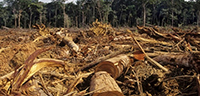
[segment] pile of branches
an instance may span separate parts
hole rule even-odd
[[[109,25],[97,21],[93,23],[93,27],[87,30],[72,31],[68,29],[48,29],[43,25],[36,25],[37,31],[31,33],[27,33],[29,38],[24,38],[20,37],[20,44],[19,48],[15,49],[12,48],[15,44],[10,45],[0,49],[0,59],[7,56],[11,57],[4,60],[4,64],[8,66],[10,62],[11,71],[0,76],[0,95],[22,95],[47,96],[62,95],[66,96],[89,95],[115,95],[119,96],[128,95],[198,95],[200,91],[200,77],[199,73],[200,69],[200,45],[200,32],[198,29],[188,30],[182,30],[178,28],[172,28],[170,32],[161,32],[164,30],[156,26],[152,27],[143,27],[137,26],[136,32],[128,30],[119,32],[117,29],[113,28]],[[8,40],[13,37],[10,35],[6,37],[2,37],[1,41]],[[12,51],[16,54],[11,54],[5,53]],[[95,33],[91,36],[89,33]],[[19,37],[15,37],[14,39],[19,39]]]

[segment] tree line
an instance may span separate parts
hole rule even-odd
[[[74,3],[65,3],[66,0],[52,0],[52,2],[48,3],[39,2],[38,0],[5,0],[0,3],[0,26],[5,26],[13,28],[31,28],[33,25],[42,23],[49,27],[63,27],[67,28],[72,27],[84,27],[91,24],[97,19],[102,22],[111,24],[116,27],[121,26],[128,26],[130,27],[138,25],[142,25],[144,26],[148,24],[154,25],[165,26],[171,26],[200,25],[200,0],[192,0],[188,1],[182,0],[77,0],[76,4]]]

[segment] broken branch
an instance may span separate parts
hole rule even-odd
[[[125,53],[130,51],[131,47],[127,47],[127,48],[122,49],[116,52],[114,52],[104,57],[101,57],[92,62],[88,64],[83,66],[77,70],[76,69],[76,73],[80,71],[93,66],[97,64],[97,63],[101,63],[100,62],[113,57],[122,53]]]
[[[134,39],[132,41],[136,43],[140,49],[145,55],[147,59],[150,63],[155,65],[162,69],[163,70],[167,72],[168,70],[168,69],[164,67],[160,64],[148,56],[143,49],[139,43],[134,37],[132,33],[133,32],[127,31],[132,34],[131,35],[131,37]]]

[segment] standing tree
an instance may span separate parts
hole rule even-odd
[[[199,26],[200,24],[200,6],[199,8],[200,4],[200,0],[196,0],[195,6],[196,12],[197,22],[197,26]]]
[[[36,15],[34,17],[39,17],[39,22],[42,23],[42,15],[43,5],[42,7],[41,3],[37,2],[34,2],[28,5],[29,11],[30,12],[29,15],[30,13],[29,18],[29,28],[31,28],[32,23],[37,23],[35,22],[31,22],[33,21],[33,15]],[[35,19],[34,21],[36,21]],[[39,15],[38,16],[38,14],[39,14]]]
[[[171,24],[173,27],[174,19],[174,0],[171,0],[171,2],[172,8],[171,6],[172,11],[171,9],[172,15],[171,13],[172,20],[171,18],[172,22],[171,20],[172,24]]]
[[[150,21],[152,25],[159,25],[159,19],[158,15],[161,8],[160,7],[160,6],[162,2],[162,0],[151,0],[149,7],[152,13],[151,17],[151,21]]]
[[[5,0],[5,1],[9,7],[10,8],[14,9],[11,11],[14,13],[15,21],[15,28],[17,25],[17,18],[18,20],[18,28],[20,28],[21,23],[21,19],[22,13],[27,7],[28,9],[28,6],[31,1],[29,0]]]
[[[71,2],[72,3],[67,3],[66,6],[66,13],[68,13],[68,15],[72,21],[71,23],[73,23],[70,25],[78,27],[79,26],[79,22],[82,22],[80,21],[81,15],[80,17],[81,10],[79,5],[77,4],[75,4]]]
[[[66,25],[68,29],[69,27],[69,19],[68,14],[67,16],[65,9],[66,9],[65,2],[68,0],[56,0],[59,4],[61,7],[63,11],[63,20],[64,18],[63,26],[65,29]]]
[[[61,6],[62,4],[62,3],[55,0],[51,1],[53,2],[47,4],[46,6],[47,12],[48,16],[47,14],[49,24],[47,25],[52,25],[51,23],[53,22],[53,24],[54,27],[63,26],[63,12],[61,11],[63,11]]]
[[[103,4],[103,9],[102,7],[103,11],[104,14],[103,15],[103,22],[107,22],[106,23],[108,22],[108,17],[111,11],[112,11],[111,6],[114,0],[106,0],[108,1],[104,1]]]
[[[146,6],[149,1],[150,0],[142,0],[143,4],[142,2],[143,14],[143,26],[145,26],[146,22]]]
[[[3,26],[7,26],[7,22],[9,18],[9,14],[10,16],[8,9],[8,7],[4,7],[4,3],[2,2],[0,2],[0,18],[1,18],[3,22],[2,21],[3,25]]]

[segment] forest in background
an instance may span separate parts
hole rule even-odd
[[[0,3],[0,27],[4,26],[12,28],[31,28],[33,25],[42,23],[49,27],[62,27],[66,28],[73,27],[85,27],[89,25],[93,22],[98,19],[100,21],[105,23],[109,23],[113,26],[118,27],[130,27],[138,25],[142,25],[144,26],[148,24],[162,26],[177,26],[177,27],[189,25],[195,25],[199,26],[200,22],[200,0],[191,0],[187,2],[183,0],[77,0],[76,4],[72,3],[64,3],[68,0],[52,0],[52,2],[48,3],[39,2],[38,0],[5,0]]]

